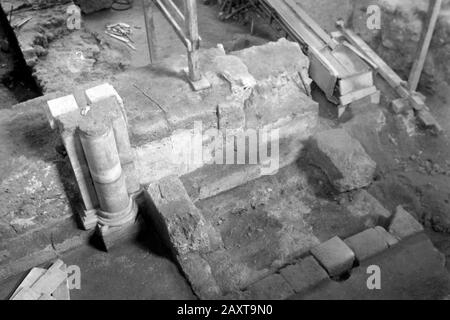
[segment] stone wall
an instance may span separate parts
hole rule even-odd
[[[407,79],[412,66],[422,33],[426,24],[428,8],[430,1],[426,0],[398,0],[394,1],[380,0],[354,1],[353,17],[351,21],[354,30],[358,32],[367,43],[405,79]],[[440,15],[433,38],[429,54],[427,58],[419,89],[432,92],[437,82],[442,81],[450,82],[450,66],[448,62],[450,58],[450,1],[444,0]],[[369,30],[366,25],[367,17],[366,13],[367,5],[378,4],[382,10],[381,30]]]

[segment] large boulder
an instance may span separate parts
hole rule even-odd
[[[340,192],[344,192],[365,187],[371,183],[376,169],[376,164],[365,151],[359,141],[353,138],[343,129],[334,129],[317,133],[312,139],[309,152],[312,162],[320,167],[325,173],[335,188]]]

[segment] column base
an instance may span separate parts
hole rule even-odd
[[[139,220],[137,215],[138,207],[133,198],[132,200],[132,210],[130,215],[128,219],[122,224],[118,226],[108,226],[100,222],[97,225],[97,230],[106,251],[110,249],[117,243],[126,239],[130,238],[134,235],[139,231]]]
[[[83,229],[87,231],[91,230],[95,228],[98,222],[97,214],[97,210],[93,209],[95,210],[85,210],[79,213],[80,220],[82,224]]]

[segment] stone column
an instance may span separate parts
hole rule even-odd
[[[129,196],[122,169],[113,129],[111,122],[104,118],[100,119],[92,116],[87,116],[79,126],[80,134],[80,138],[98,198],[100,209],[98,212],[98,218],[100,226],[113,227],[119,227],[134,219],[137,209],[134,200]]]

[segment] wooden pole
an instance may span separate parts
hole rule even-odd
[[[192,45],[191,50],[188,49],[188,57],[189,77],[191,81],[197,81],[201,80],[201,75],[199,67],[198,56],[198,51],[200,44],[198,29],[197,7],[196,0],[185,0],[185,13],[187,34],[190,41]]]
[[[439,16],[440,9],[442,4],[442,0],[435,0],[433,6],[430,11],[428,23],[428,26],[423,35],[420,48],[417,53],[417,55],[412,68],[410,74],[408,81],[408,86],[411,91],[416,91],[423,69],[430,45],[435,27]]]
[[[145,23],[147,36],[148,48],[149,50],[150,64],[152,64],[157,60],[156,53],[156,41],[154,21],[154,17],[155,5],[153,0],[143,0],[144,11]]]

